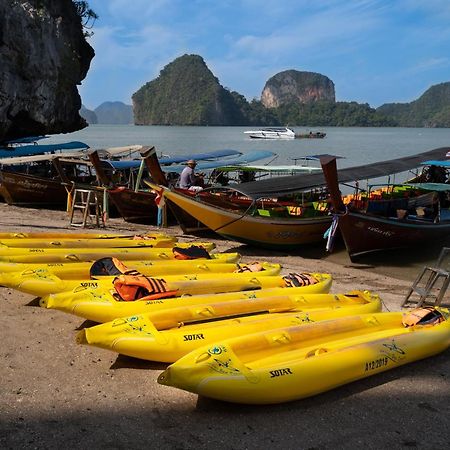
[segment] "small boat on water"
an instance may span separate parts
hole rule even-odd
[[[225,340],[220,340],[193,351],[172,364],[159,376],[158,383],[179,388],[210,398],[231,402],[253,404],[270,404],[296,400],[315,395],[348,383],[361,379],[422,359],[435,355],[447,349],[450,344],[450,311],[443,308],[422,308],[414,311],[365,314],[269,330]]]
[[[293,139],[296,137],[295,133],[292,129],[285,127],[269,127],[265,128],[262,128],[258,130],[252,130],[243,132],[248,136],[253,139]]]
[[[317,131],[316,132],[310,131],[306,133],[299,133],[294,137],[299,138],[317,139],[321,139],[325,137],[327,133],[323,132]]]

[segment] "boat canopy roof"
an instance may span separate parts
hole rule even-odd
[[[240,151],[231,149],[223,149],[209,152],[187,154],[170,157],[162,157],[158,159],[161,166],[169,166],[172,164],[179,164],[187,161],[191,159],[194,159],[198,161],[213,160],[219,158],[229,157],[242,154]],[[105,161],[103,162],[105,165],[117,170],[124,170],[128,169],[139,168],[141,163],[141,159],[127,159],[129,160]],[[170,171],[178,171],[177,166],[170,167]],[[221,159],[220,164],[221,165],[225,164]],[[184,166],[183,165],[179,171],[183,170]]]
[[[24,145],[22,146],[4,148],[0,148],[0,158],[7,157],[15,157],[22,156],[35,155],[59,151],[65,150],[86,149],[90,147],[86,144],[79,141],[72,141],[70,142],[55,144]]]
[[[450,160],[429,160],[421,163],[421,165],[425,165],[430,166],[432,165],[446,168],[450,168]]]
[[[376,178],[406,171],[416,168],[423,162],[431,159],[442,160],[446,159],[446,153],[450,151],[450,147],[442,147],[417,154],[380,162],[359,166],[342,169],[338,171],[338,176],[339,182],[349,182]],[[295,175],[288,177],[279,177],[241,184],[234,186],[240,192],[252,198],[256,199],[264,197],[278,197],[295,193],[326,185],[322,171],[321,173]]]
[[[405,183],[404,185],[416,188],[423,190],[440,192],[449,191],[450,189],[450,185],[445,183]]]
[[[224,172],[230,172],[239,170],[241,171],[248,172],[255,171],[271,173],[291,174],[298,173],[305,173],[318,172],[322,170],[320,167],[305,166],[297,165],[226,165],[228,166],[219,167],[218,170]]]

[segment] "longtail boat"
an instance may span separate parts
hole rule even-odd
[[[339,190],[339,182],[348,181],[348,176],[341,177],[336,168],[336,162],[334,158],[322,159],[323,171],[327,184],[335,214],[335,221],[342,236],[351,259],[355,260],[363,254],[398,248],[415,248],[426,243],[444,243],[444,239],[450,236],[450,204],[446,198],[450,185],[443,183],[404,183],[368,192],[345,205]],[[383,175],[383,164],[388,172],[396,173],[418,166],[422,158],[419,154],[416,159],[405,162],[405,158],[373,164],[372,177]],[[363,174],[358,175],[358,168],[353,168],[354,181],[363,178]],[[448,149],[444,148],[440,152],[443,160]],[[363,173],[368,175],[365,165]]]

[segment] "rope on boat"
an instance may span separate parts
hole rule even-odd
[[[332,222],[329,228],[325,231],[324,235],[324,239],[327,239],[326,248],[326,252],[330,252],[333,250],[336,232],[338,227],[339,217],[339,215],[335,214],[334,213]]]

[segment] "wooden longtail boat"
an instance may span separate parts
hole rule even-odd
[[[290,215],[288,207],[281,204],[277,209],[255,209],[254,213],[249,213],[252,202],[243,207],[237,202],[226,201],[222,198],[203,191],[198,197],[191,197],[162,186],[162,191],[165,198],[218,234],[228,239],[248,244],[252,244],[268,248],[289,249],[296,246],[320,242],[323,238],[324,232],[329,228],[332,218],[318,210],[312,210],[315,216],[309,217]],[[275,215],[284,213],[284,217]]]
[[[338,226],[351,259],[355,260],[362,254],[396,248],[414,248],[427,242],[438,243],[450,235],[450,212],[447,205],[445,210],[440,198],[439,192],[448,192],[450,186],[446,184],[433,183],[428,185],[418,184],[417,188],[405,192],[406,197],[399,199],[373,199],[369,198],[365,201],[352,204],[344,205],[339,189],[339,177],[336,167],[336,159],[329,158],[322,160],[323,172],[327,183]],[[416,210],[421,209],[426,198],[433,200],[435,213],[429,216],[417,214]],[[422,192],[422,196],[412,196],[415,191]],[[445,148],[441,157],[445,158]],[[414,188],[413,184],[408,184],[409,188]]]

